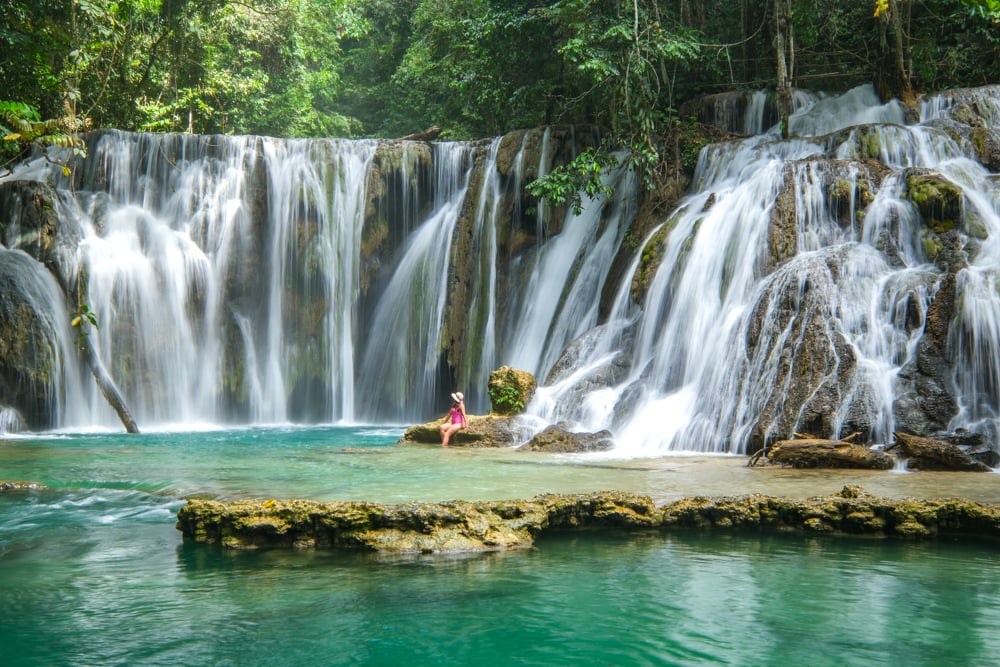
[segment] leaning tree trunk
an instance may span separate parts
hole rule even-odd
[[[775,20],[775,33],[774,44],[776,56],[777,81],[776,85],[782,138],[787,139],[789,135],[789,124],[792,102],[789,75],[789,64],[786,58],[786,51],[791,45],[790,29],[791,25],[791,18],[787,0],[775,0],[774,4]]]
[[[80,348],[85,360],[93,375],[104,397],[115,411],[128,433],[139,433],[139,430],[119,391],[87,337],[83,336],[80,341]]]

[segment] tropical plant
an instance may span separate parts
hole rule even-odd
[[[60,164],[64,175],[69,176],[71,172],[68,161],[73,156],[84,157],[86,153],[86,145],[77,133],[85,123],[79,123],[69,115],[56,119],[41,120],[39,113],[35,108],[22,102],[0,101],[0,129],[3,133],[3,153],[7,156],[2,165],[6,169],[15,161],[24,157],[33,146],[56,146],[70,150],[70,156],[59,159],[43,153],[50,160]]]

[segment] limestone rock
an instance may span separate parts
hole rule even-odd
[[[555,453],[573,453],[603,451],[607,451],[614,448],[614,442],[610,431],[604,430],[594,433],[582,433],[572,432],[559,425],[551,425],[533,437],[522,449]]]
[[[840,468],[885,470],[894,467],[894,460],[889,454],[863,446],[840,440],[833,440],[809,438],[794,440],[783,440],[776,443],[768,450],[767,457],[770,463],[800,468]]]
[[[784,532],[852,534],[918,539],[945,535],[1000,538],[1000,507],[956,499],[900,500],[873,497],[857,486],[846,486],[840,493],[827,497],[792,499],[758,495],[714,498],[700,497],[681,499],[658,508],[649,497],[616,492],[570,495],[548,494],[524,500],[475,502],[409,503],[395,506],[366,502],[321,503],[307,500],[281,500],[225,502],[192,499],[177,512],[177,527],[188,540],[235,549],[271,547],[362,549],[390,553],[437,553],[494,551],[530,547],[544,531],[597,530],[631,531],[746,528]]]
[[[483,416],[467,415],[469,427],[459,431],[451,436],[449,446],[486,448],[487,447],[512,447],[518,444],[518,429],[511,418],[488,415]],[[440,426],[447,417],[407,428],[398,444],[441,444]]]
[[[953,444],[940,440],[913,435],[901,432],[896,432],[893,448],[898,452],[899,456],[906,459],[910,468],[925,470],[944,470],[990,472],[992,468],[971,456]]]
[[[530,547],[538,533],[547,528],[613,527],[618,528],[649,528],[660,524],[660,512],[648,497],[612,492],[602,492],[575,496],[546,495],[523,501],[414,503],[393,506],[363,502],[321,503],[307,500],[222,502],[209,500],[191,500],[178,511],[177,528],[188,538],[201,543],[221,545],[228,548],[253,548],[265,546],[288,546],[300,548],[348,548],[397,553],[431,553],[492,551]]]
[[[4,210],[5,224],[0,225],[0,243],[11,249],[21,249],[50,268],[55,268],[59,222],[55,202],[58,195],[51,185],[38,181],[8,181],[0,184],[0,210]]]
[[[943,233],[957,226],[962,217],[962,192],[960,188],[940,174],[926,172],[922,170],[913,170],[906,180],[908,197],[917,207],[926,225],[934,232]]]
[[[491,373],[488,382],[488,392],[492,405],[492,414],[508,416],[521,413],[533,397],[537,387],[537,383],[533,375],[526,371],[511,368],[507,366],[502,366]]]

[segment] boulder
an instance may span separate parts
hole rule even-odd
[[[469,428],[460,430],[451,436],[449,446],[481,448],[496,447],[512,447],[518,444],[519,431],[511,418],[488,415],[483,416],[467,415]],[[440,426],[447,417],[407,428],[397,444],[441,444]]]
[[[769,463],[798,468],[840,468],[885,470],[894,467],[893,457],[885,452],[841,440],[833,440],[814,438],[783,440],[776,443],[767,451],[767,458]]]
[[[974,458],[958,447],[946,441],[923,437],[900,432],[895,432],[895,441],[892,447],[900,457],[907,460],[910,469],[991,472],[993,468]]]
[[[601,451],[607,451],[614,448],[614,441],[610,431],[604,430],[595,433],[579,432],[572,432],[560,425],[551,425],[536,435],[525,445],[521,449],[554,453],[577,453]]]
[[[526,371],[511,368],[507,366],[502,366],[490,374],[488,382],[488,393],[491,401],[493,414],[504,416],[515,415],[521,413],[533,397],[537,387],[537,383],[533,375]]]
[[[56,267],[57,241],[59,222],[56,204],[57,194],[51,185],[38,181],[7,181],[0,184],[0,210],[4,210],[5,224],[0,225],[0,243],[11,249],[21,249],[50,268]]]
[[[907,196],[915,205],[928,228],[937,233],[946,232],[956,227],[962,219],[962,192],[960,188],[940,174],[927,172],[923,170],[912,170],[906,180]]]

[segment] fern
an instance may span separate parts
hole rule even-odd
[[[38,110],[26,103],[0,100],[0,129],[3,133],[4,150],[21,155],[30,145],[51,146],[72,150],[73,156],[86,157],[86,144],[75,132],[77,123],[70,118],[41,120]],[[60,162],[63,174],[69,176],[70,170],[66,164]]]

